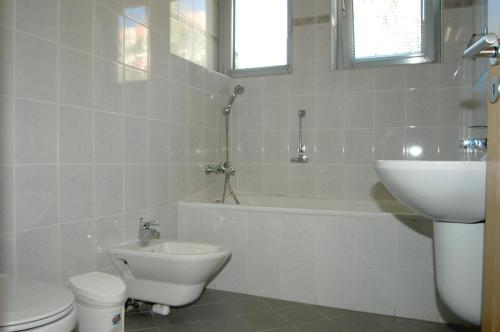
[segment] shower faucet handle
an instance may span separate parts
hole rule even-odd
[[[229,162],[222,162],[216,165],[210,164],[208,164],[203,166],[204,168],[205,174],[224,174],[235,175],[235,170],[231,165]]]

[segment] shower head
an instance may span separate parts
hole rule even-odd
[[[244,88],[243,86],[238,84],[238,85],[235,86],[233,93],[233,95],[236,95],[243,94],[245,89]]]
[[[224,109],[223,112],[225,114],[229,114],[231,110],[233,104],[236,98],[236,96],[244,93],[244,88],[243,86],[238,84],[239,85],[236,85],[234,89],[228,104],[227,105]]]

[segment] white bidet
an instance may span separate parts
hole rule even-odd
[[[149,245],[141,247],[136,243],[127,244],[108,249],[112,262],[126,284],[128,298],[172,306],[178,306],[187,304],[195,300],[199,297],[208,281],[216,274],[231,254],[229,248],[217,244],[175,241],[171,240],[151,240]]]

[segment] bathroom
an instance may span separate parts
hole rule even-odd
[[[183,307],[173,305],[168,316],[152,313],[149,304],[130,305],[124,319],[126,331],[434,331],[479,330],[447,309],[437,292],[432,221],[401,205],[382,183],[374,167],[375,160],[441,161],[479,161],[487,157],[481,141],[487,135],[488,113],[488,59],[461,57],[474,33],[479,39],[488,25],[490,32],[500,33],[500,28],[491,23],[500,12],[495,0],[423,0],[410,2],[431,11],[433,34],[424,38],[432,52],[416,63],[375,61],[353,66],[347,46],[351,40],[338,23],[352,24],[344,13],[357,3],[375,7],[373,0],[0,0],[0,232],[0,273],[65,286],[71,277],[97,271],[120,276],[108,249],[138,240],[140,221],[153,221],[161,239],[218,243],[229,248],[232,256],[209,282],[201,298]],[[250,42],[241,46],[231,30],[238,12],[254,30],[241,30]],[[254,49],[267,55],[252,53],[246,59],[242,52]],[[258,14],[263,24],[258,30],[254,18]],[[463,146],[474,137],[478,146]],[[232,6],[239,1],[243,6],[240,12]],[[234,47],[242,47],[236,58]]]

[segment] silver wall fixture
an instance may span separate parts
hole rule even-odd
[[[306,110],[300,110],[298,111],[299,123],[299,139],[298,156],[293,158],[291,158],[291,162],[298,163],[307,163],[309,160],[306,154],[306,147],[303,143],[302,134],[302,121],[306,114]]]
[[[469,58],[484,57],[489,58],[490,65],[496,65],[499,57],[499,44],[497,35],[494,33],[485,33],[483,34],[473,34],[469,42],[468,47],[464,50],[463,55],[464,58]],[[481,38],[474,42],[474,38],[481,35]]]

